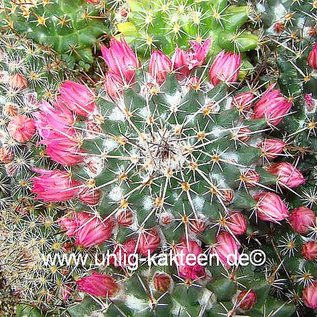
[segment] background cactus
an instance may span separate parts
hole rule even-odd
[[[188,1],[140,1],[129,0],[127,1],[130,11],[127,22],[118,24],[118,29],[125,37],[129,43],[133,44],[141,56],[148,55],[151,50],[156,48],[161,50],[166,53],[170,54],[174,51],[176,47],[187,47],[188,40],[195,40],[200,41],[209,37],[212,38],[213,42],[210,54],[217,54],[222,49],[239,52],[246,52],[257,48],[258,42],[258,37],[243,29],[243,26],[248,22],[249,6],[244,6],[228,5],[227,1],[198,1],[194,0]]]
[[[97,39],[108,31],[108,25],[106,16],[101,16],[99,11],[94,5],[83,0],[78,0],[70,2],[62,0],[50,1],[22,1],[18,3],[9,0],[4,1],[1,17],[1,23],[4,28],[9,28],[15,32],[24,34],[29,38],[39,43],[50,47],[60,54],[63,60],[67,62],[68,68],[72,68],[73,62],[80,62],[81,66],[87,68],[93,61],[92,49],[97,43]]]

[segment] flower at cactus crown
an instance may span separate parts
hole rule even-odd
[[[252,103],[253,99],[254,101],[254,96],[253,92],[249,91],[247,91],[238,94],[233,97],[232,105],[238,109],[239,111],[243,111],[243,110],[247,111],[251,109]]]
[[[243,290],[238,294],[237,301],[238,302],[237,305],[240,309],[244,310],[248,310],[252,309],[255,304],[257,300],[257,298],[256,293],[252,290]]]
[[[308,65],[314,69],[316,69],[317,71],[317,44],[316,42],[313,46],[313,47],[310,53],[309,52],[308,61]]]
[[[283,119],[285,115],[289,112],[292,106],[292,102],[283,96],[279,90],[273,90],[274,85],[271,85],[255,105],[253,111],[253,118],[258,119],[265,118],[269,124],[275,126],[279,124]]]
[[[60,86],[59,91],[60,95],[58,101],[64,103],[67,107],[78,115],[86,117],[94,111],[96,107],[95,100],[95,94],[84,85],[68,80]]]
[[[307,241],[302,247],[301,252],[304,258],[309,261],[315,261],[317,258],[317,242],[315,241]]]
[[[315,213],[310,209],[306,207],[302,206],[295,209],[294,210],[289,217],[289,222],[291,226],[294,230],[295,231],[299,233],[304,234],[309,230],[309,228],[313,226],[315,219]]]
[[[28,141],[32,138],[36,131],[34,120],[24,115],[15,115],[10,121],[7,127],[9,133],[12,138],[17,141],[23,143]]]
[[[205,60],[211,45],[211,39],[206,39],[202,44],[195,41],[190,41],[191,47],[189,50],[185,51],[179,48],[176,49],[174,54],[172,58],[173,68],[176,73],[176,77],[180,80],[184,79],[190,75],[192,69],[203,64]]]
[[[116,295],[119,291],[119,287],[116,281],[112,276],[94,272],[89,276],[84,277],[76,281],[78,291],[84,292],[93,296],[101,297],[105,298],[108,297],[112,297]]]
[[[55,107],[44,101],[39,105],[40,110],[35,114],[36,120],[35,122],[40,135],[42,137],[41,144],[46,145],[46,153],[51,159],[65,166],[71,166],[82,162],[84,158],[80,149],[81,142],[80,141],[81,138],[73,127],[68,124],[73,124],[74,119],[71,112],[63,106],[61,102],[53,104]]]
[[[109,47],[103,46],[101,48],[102,55],[108,67],[108,72],[117,76],[120,80],[120,84],[130,85],[134,83],[136,70],[139,64],[136,55],[123,38],[119,41],[112,37]]]
[[[227,229],[228,227],[229,231],[235,235],[242,235],[246,233],[247,229],[247,221],[245,217],[242,213],[238,212],[234,212],[230,213],[226,221]]]
[[[172,68],[172,63],[170,59],[164,54],[160,51],[156,50],[152,52],[149,63],[149,72],[159,85],[163,84],[165,82],[167,74],[171,72]]]
[[[276,223],[283,220],[287,218],[289,214],[289,212],[285,204],[281,198],[276,194],[271,192],[267,192],[265,193],[261,193],[257,195],[254,197],[257,202],[256,211],[257,215],[261,220],[265,221],[274,222]]]
[[[285,150],[287,143],[279,139],[265,139],[265,140],[261,142],[258,146],[261,150],[262,152],[262,156],[268,159],[269,160],[271,160],[275,158]]]
[[[80,247],[87,248],[98,245],[108,240],[111,236],[114,226],[114,222],[112,218],[105,219],[100,219],[93,215],[86,212],[76,212],[72,214],[71,218],[66,218],[64,217],[59,220],[59,224],[63,230],[66,230],[66,235],[75,238],[75,245]]]
[[[34,168],[35,172],[40,174],[40,176],[33,177],[32,182],[33,180],[32,192],[37,195],[36,198],[45,202],[57,202],[66,201],[77,197],[78,193],[80,189],[81,183],[77,181],[71,179],[69,173],[59,170],[49,170]]]
[[[185,51],[179,48],[177,48],[172,58],[173,66],[174,71],[175,69],[177,79],[180,80],[184,79],[190,75],[191,71],[189,68],[189,66],[187,60],[187,55]]]
[[[140,233],[138,241],[138,250],[142,255],[147,256],[149,251],[150,255],[151,254],[157,250],[161,243],[161,238],[157,230],[152,228],[152,229]]]
[[[209,72],[209,76],[211,83],[215,86],[222,81],[228,83],[232,83],[237,81],[241,64],[241,55],[229,52],[222,51],[217,55],[210,68]]]
[[[224,267],[228,268],[235,263],[230,263],[232,262],[239,259],[237,258],[239,254],[240,253],[238,253],[240,245],[238,243],[232,236],[229,232],[222,231],[217,235],[216,240],[216,244],[214,248],[214,251],[220,261]]]
[[[317,309],[317,281],[316,281],[312,284],[304,288],[303,291],[302,295],[305,306],[306,306],[313,309]]]
[[[198,263],[199,255],[203,254],[203,251],[200,245],[195,241],[191,240],[187,241],[184,239],[181,244],[176,246],[175,251],[175,255],[177,266],[178,273],[180,277],[187,279],[196,280],[205,277],[205,268]]]
[[[201,66],[204,62],[206,58],[212,42],[210,38],[208,38],[202,43],[200,43],[196,41],[191,41],[189,42],[191,47],[186,53],[187,53],[187,58],[188,66],[190,70],[198,66]]]
[[[105,76],[105,80],[104,85],[105,85],[105,89],[111,98],[116,99],[117,99],[121,96],[123,89],[123,82],[122,82],[120,77],[117,75],[111,72],[107,72]]]
[[[68,128],[73,125],[75,121],[75,118],[72,112],[61,102],[54,102],[52,105],[46,101],[41,101],[38,106],[40,111],[34,113],[34,117],[36,118],[35,122],[39,135],[43,138],[47,138],[51,136],[49,135],[58,132],[66,132],[70,129]]]
[[[277,176],[278,178],[278,183],[287,187],[291,188],[295,188],[305,183],[305,179],[304,177],[299,170],[295,168],[292,164],[285,162],[279,162],[281,163],[276,163],[271,165],[267,170],[272,174]]]

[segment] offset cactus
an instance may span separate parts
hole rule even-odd
[[[258,42],[258,38],[249,32],[240,28],[248,22],[249,6],[243,6],[227,5],[227,1],[220,0],[208,1],[195,0],[167,1],[141,1],[128,0],[130,11],[127,22],[118,24],[118,30],[124,35],[128,42],[134,45],[141,56],[145,55],[148,56],[151,50],[157,48],[168,54],[174,52],[175,48],[179,47],[183,48],[187,46],[189,40],[194,40],[201,41],[206,38],[212,38],[211,54],[215,55],[222,49],[239,52],[245,52],[256,49]]]
[[[149,62],[140,65],[135,55],[125,42],[113,39],[108,47],[101,50],[109,69],[105,79],[105,90],[97,84],[95,91],[83,85],[69,81],[62,83],[55,101],[41,103],[36,118],[37,128],[49,157],[66,168],[36,169],[38,176],[34,178],[32,190],[38,200],[48,203],[65,202],[70,211],[57,221],[61,229],[69,239],[66,245],[88,257],[84,275],[80,264],[74,267],[81,270],[78,276],[70,275],[71,295],[64,299],[69,316],[174,316],[216,316],[220,314],[257,316],[270,314],[276,316],[311,316],[315,303],[313,298],[316,272],[315,233],[315,212],[305,206],[305,201],[296,202],[297,188],[305,182],[303,174],[292,165],[293,161],[287,150],[293,146],[271,135],[271,129],[279,125],[290,110],[292,102],[271,86],[264,93],[237,80],[242,59],[238,54],[220,53],[210,67],[202,67],[208,51],[206,44],[193,43],[190,53],[177,50],[172,61],[159,51],[153,52]],[[169,252],[178,258],[183,254],[218,254],[220,265],[211,264],[206,266],[173,264],[158,267],[145,262],[136,270],[130,270],[124,256],[145,256],[149,253],[161,257]],[[259,267],[251,265],[231,267],[228,262],[228,254],[238,252],[249,255],[259,247],[267,254],[267,262]],[[108,252],[118,255],[117,262],[97,266],[94,255]],[[89,293],[79,304],[69,305],[79,293]],[[289,210],[302,207],[295,210],[289,218]],[[316,207],[306,202],[309,208]]]
[[[99,11],[94,5],[83,0],[79,0],[69,1],[65,0],[43,1],[22,1],[19,3],[9,0],[5,0],[3,11],[1,15],[1,25],[6,28],[9,28],[16,32],[24,34],[29,38],[39,43],[50,47],[61,54],[63,60],[67,62],[69,68],[76,61],[86,68],[93,62],[92,47],[96,45],[97,39],[108,31],[107,20],[106,16],[100,16]]]
[[[257,21],[263,25],[264,33],[262,52],[258,65],[266,74],[262,75],[263,82],[277,80],[282,92],[294,100],[293,114],[286,119],[284,125],[280,127],[279,134],[283,134],[288,135],[288,140],[294,146],[289,150],[294,157],[301,158],[298,166],[303,170],[310,171],[315,165],[315,157],[317,149],[316,136],[316,100],[317,96],[316,91],[317,81],[316,68],[313,61],[317,59],[312,56],[314,48],[314,44],[317,40],[316,17],[317,7],[315,1],[285,1],[274,0],[254,3],[256,12],[255,16]],[[314,190],[315,185],[313,181],[307,181],[306,188],[302,194],[309,199],[313,199]]]

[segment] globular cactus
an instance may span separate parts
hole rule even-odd
[[[108,24],[106,15],[99,15],[100,11],[96,8],[94,4],[84,0],[68,1],[64,0],[44,1],[21,1],[17,2],[9,0],[4,0],[3,9],[1,15],[1,26],[12,30],[17,33],[24,34],[29,38],[38,43],[49,46],[57,52],[61,54],[62,59],[66,61],[70,69],[75,62],[79,62],[82,67],[87,68],[93,62],[92,47],[97,44],[97,39],[108,31]]]
[[[284,134],[288,136],[288,142],[292,143],[291,153],[299,162],[299,167],[303,170],[310,171],[315,165],[315,157],[317,148],[316,137],[316,98],[317,74],[316,54],[317,28],[316,12],[317,7],[315,1],[285,1],[273,0],[254,3],[255,11],[254,18],[261,24],[263,29],[262,52],[259,56],[258,68],[262,70],[261,78],[263,82],[277,80],[282,92],[294,100],[293,114],[285,119],[284,125],[280,127],[279,134]],[[308,180],[303,194],[312,198],[315,185],[313,181]]]
[[[28,40],[9,32],[2,34],[0,40],[1,64],[0,79],[0,136],[0,161],[1,197],[0,208],[4,209],[8,207],[13,200],[17,204],[26,197],[29,196],[30,185],[29,180],[33,175],[32,168],[36,162],[48,166],[48,161],[43,150],[36,143],[38,138],[35,136],[36,128],[32,114],[37,108],[37,102],[42,99],[52,98],[55,94],[57,88],[62,80],[66,78],[69,72],[65,69],[65,64],[57,58],[53,52],[40,46],[35,44]]]
[[[242,28],[248,21],[249,6],[244,6],[228,5],[227,1],[219,0],[208,1],[200,0],[189,0],[171,1],[167,0],[159,1],[141,1],[127,0],[130,10],[127,21],[118,25],[118,30],[124,35],[128,42],[134,45],[140,56],[144,55],[148,56],[153,49],[160,49],[165,53],[171,54],[177,46],[182,48],[186,47],[189,40],[201,41],[206,38],[211,37],[213,41],[211,48],[211,54],[215,54],[224,49],[237,52],[247,52],[256,48],[258,44],[258,38],[257,36]]]
[[[67,313],[71,316],[199,316],[239,315],[258,316],[310,316],[316,307],[316,246],[314,205],[296,202],[298,189],[306,180],[288,152],[292,145],[272,135],[291,110],[293,100],[285,98],[278,89],[271,85],[265,92],[238,80],[241,58],[239,54],[221,52],[208,67],[203,67],[207,53],[206,43],[193,43],[190,53],[177,50],[172,60],[160,51],[153,52],[148,63],[140,64],[132,49],[125,42],[112,39],[108,47],[102,47],[102,53],[108,67],[103,88],[99,83],[93,88],[68,80],[61,85],[56,100],[42,102],[35,116],[37,129],[49,156],[60,165],[53,169],[35,169],[37,176],[33,178],[32,191],[35,199],[49,203],[61,203],[69,206],[66,213],[57,221],[71,248],[88,256],[85,273],[73,278],[71,295],[76,299],[78,294],[88,293],[81,302],[70,305],[72,298],[67,299]],[[134,269],[125,257],[149,255],[164,258],[179,257],[190,254],[196,259],[194,264],[180,262],[165,264],[142,262]],[[228,260],[229,254],[243,254],[248,257],[259,247],[266,254],[267,262],[230,266]],[[211,262],[206,267],[197,262],[198,255],[217,255],[220,263]],[[108,253],[116,255],[115,260],[102,263],[102,255]],[[74,264],[74,269],[82,267]]]

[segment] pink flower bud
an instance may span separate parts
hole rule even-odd
[[[14,153],[12,149],[5,147],[0,147],[0,162],[7,164],[11,162],[14,158]]]
[[[74,124],[75,120],[73,113],[61,102],[56,102],[52,105],[45,101],[42,101],[37,107],[41,110],[35,113],[34,115],[36,119],[35,123],[38,131],[41,137],[45,139],[46,138],[54,138],[56,132],[61,133],[69,133],[70,127]]]
[[[317,43],[315,43],[312,50],[309,54],[308,59],[308,65],[312,68],[317,70]]]
[[[173,281],[170,275],[164,272],[156,272],[153,277],[153,283],[154,289],[158,292],[165,293],[170,291],[173,285]]]
[[[250,128],[245,127],[241,127],[237,132],[236,138],[242,142],[244,143],[249,141],[252,135],[252,130],[248,129]]]
[[[315,241],[310,241],[303,244],[301,251],[302,256],[307,260],[310,261],[315,261],[317,258],[317,242]]]
[[[151,254],[157,250],[161,243],[161,239],[159,234],[157,230],[153,228],[147,231],[140,233],[138,243],[138,250],[142,255],[147,256],[149,251],[150,255]]]
[[[200,233],[204,232],[206,228],[207,224],[206,223],[206,219],[200,218],[202,219],[194,219],[189,222],[189,228],[192,232],[197,234]]]
[[[131,226],[134,222],[134,218],[135,218],[134,212],[130,209],[125,209],[118,211],[116,214],[116,218],[119,225],[123,227],[127,227]]]
[[[215,86],[221,82],[221,81],[225,81],[227,83],[232,83],[237,81],[241,64],[241,56],[242,55],[223,51],[218,54],[210,68],[209,72],[209,76],[211,83]]]
[[[226,225],[230,231],[231,232],[235,235],[242,235],[246,233],[247,229],[247,221],[244,215],[240,212],[231,212],[226,220]]]
[[[190,41],[190,48],[187,52],[187,58],[188,66],[190,70],[198,66],[200,66],[204,63],[212,42],[210,38],[209,38],[202,43],[195,41]]]
[[[122,79],[117,75],[111,72],[107,72],[105,76],[105,80],[104,85],[105,85],[105,89],[111,98],[115,99],[115,100],[120,98],[122,94],[123,90],[124,83]]]
[[[72,293],[72,289],[70,285],[71,284],[63,284],[61,287],[60,293],[61,291],[61,298],[64,300],[62,301],[67,301],[71,295]]]
[[[12,138],[17,141],[23,143],[28,141],[32,138],[36,131],[34,120],[24,115],[18,115],[12,118],[7,127],[9,133]]]
[[[76,281],[78,290],[97,297],[101,297],[105,298],[108,297],[112,297],[118,293],[119,287],[116,281],[112,276],[98,273],[94,272],[89,276],[84,277]]]
[[[234,197],[234,191],[230,189],[223,189],[225,190],[221,190],[220,199],[221,197],[221,199],[225,204],[226,205],[230,204],[233,201]]]
[[[152,52],[149,63],[149,72],[159,85],[162,85],[165,81],[168,73],[170,73],[172,69],[172,63],[170,59],[164,54],[160,51],[156,50]]]
[[[114,249],[113,253],[115,257],[115,258],[111,257],[110,259],[110,263],[117,267],[119,267],[123,268],[128,267],[132,265],[135,259],[131,257],[131,255],[136,254],[136,250],[137,242],[135,239],[130,239],[126,241],[121,245],[117,244]]]
[[[172,223],[175,219],[175,218],[171,212],[162,212],[159,216],[159,221],[160,225],[165,226],[167,226]]]
[[[203,252],[202,248],[198,244],[198,243],[192,240],[187,241],[183,239],[182,243],[175,248],[175,255],[177,262],[177,267],[178,273],[180,277],[188,279],[195,280],[205,277],[205,268],[198,263],[198,258]]]
[[[222,231],[217,235],[216,240],[216,246],[214,247],[214,251],[217,255],[222,264],[227,268],[229,268],[234,260],[239,260],[235,258],[239,256],[238,252],[240,247],[230,233],[223,231]]]
[[[308,286],[303,289],[303,293],[302,295],[303,301],[305,305],[306,306],[312,309],[317,309],[317,281],[314,282],[314,283]]]
[[[299,233],[303,234],[307,233],[308,229],[313,226],[315,219],[315,214],[311,209],[302,206],[295,209],[294,210],[289,217],[289,220],[290,224],[294,230],[295,231]]]
[[[305,94],[304,97],[305,104],[306,108],[309,112],[314,110],[315,106],[315,101],[312,97],[312,94]]]
[[[265,139],[263,142],[258,145],[262,152],[262,156],[270,160],[275,158],[284,151],[287,144],[283,141],[279,139]]]
[[[66,230],[66,235],[75,238],[75,245],[80,247],[87,248],[100,244],[108,240],[111,236],[114,226],[114,222],[112,218],[106,220],[100,219],[93,215],[86,212],[77,212],[72,214],[71,218],[64,217],[59,220],[59,224],[63,230]]]
[[[45,202],[60,202],[69,200],[74,198],[78,195],[79,187],[81,183],[75,180],[71,180],[69,175],[67,172],[58,170],[47,170],[35,168],[33,170],[42,175],[32,178],[33,183],[32,192],[37,195],[36,199],[42,200]]]
[[[237,305],[240,309],[244,310],[248,310],[252,309],[255,304],[257,300],[257,298],[256,293],[252,290],[244,290],[239,293],[237,299],[238,302]]]
[[[283,220],[287,218],[289,214],[289,212],[285,204],[282,200],[277,194],[270,192],[266,192],[259,194],[254,197],[257,201],[256,211],[259,218],[260,219],[264,221],[274,222],[276,223]]]
[[[179,48],[177,48],[172,58],[173,68],[175,70],[177,79],[180,80],[182,80],[190,75],[191,71],[187,62],[187,55],[185,51]]]
[[[271,85],[256,104],[255,103],[254,109],[253,118],[258,119],[265,118],[270,125],[276,126],[282,121],[284,116],[289,112],[292,106],[292,102],[283,96],[279,90],[273,90],[274,85]]]
[[[245,183],[248,188],[256,187],[260,180],[260,174],[258,173],[254,170],[248,170],[244,172],[243,172],[240,177],[240,180]]]
[[[96,205],[99,203],[101,196],[101,190],[86,187],[86,188],[80,191],[78,196],[80,200],[84,203],[88,205]]]
[[[15,88],[13,89],[18,89],[18,90],[27,88],[28,84],[28,82],[24,75],[18,73],[9,77],[9,83],[10,87]]]
[[[249,111],[252,105],[252,101],[254,100],[254,96],[253,92],[249,91],[245,92],[243,92],[238,94],[233,97],[232,105],[238,109],[240,111]]]
[[[119,41],[113,37],[110,42],[110,47],[102,46],[101,49],[102,55],[108,67],[108,72],[113,74],[120,78],[123,83],[130,85],[134,83],[136,70],[138,66],[138,61],[136,56],[132,49],[131,49],[123,38]]]
[[[84,85],[68,80],[61,85],[59,89],[60,97],[59,101],[65,104],[69,109],[73,111],[77,114],[86,117],[94,111],[96,107],[95,100],[95,96],[93,92]]]
[[[175,70],[177,79],[182,80],[190,75],[192,69],[203,64],[208,53],[209,49],[211,45],[211,39],[207,39],[202,43],[195,41],[190,41],[191,48],[185,52],[185,51],[179,48],[176,49],[174,54],[172,58],[173,68]]]
[[[295,188],[305,183],[305,179],[301,172],[292,165],[290,163],[284,162],[279,162],[281,163],[276,163],[271,165],[267,170],[272,174],[277,176],[278,178],[278,183],[287,187],[291,188]]]

